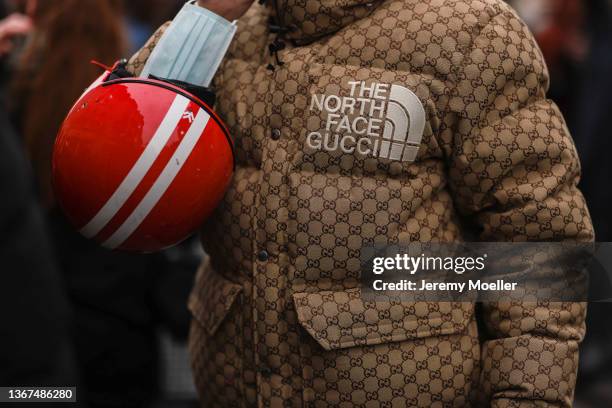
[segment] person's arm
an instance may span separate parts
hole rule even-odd
[[[471,221],[477,229],[480,241],[593,241],[593,229],[585,201],[577,186],[580,173],[580,164],[574,144],[561,114],[555,104],[545,97],[549,82],[547,70],[540,51],[529,31],[509,7],[501,6],[486,24],[482,24],[464,58],[463,63],[454,73],[454,84],[449,96],[448,110],[441,136],[447,157],[450,185],[456,205],[464,219]],[[578,346],[584,335],[586,305],[578,303],[562,303],[542,302],[526,304],[486,303],[482,308],[488,339],[482,343],[481,364],[481,386],[492,407],[571,407],[578,365]]]

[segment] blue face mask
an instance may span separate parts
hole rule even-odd
[[[195,0],[192,0],[185,4],[165,32],[152,52],[142,72],[141,77],[148,77],[152,75],[166,79],[177,80],[208,88],[236,32],[236,25],[210,11],[195,4]]]

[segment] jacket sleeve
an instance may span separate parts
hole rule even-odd
[[[583,196],[577,187],[580,173],[580,165],[576,150],[563,118],[555,104],[545,97],[549,82],[547,70],[540,51],[528,29],[509,7],[502,5],[487,23],[480,27],[455,74],[457,79],[449,95],[449,106],[442,135],[445,142],[450,184],[458,210],[466,221],[474,226],[481,241],[592,241],[593,229]],[[586,304],[542,302],[527,304],[485,303],[482,308],[487,340],[482,343],[481,364],[481,387],[491,407],[571,407],[578,365],[578,346],[585,332]]]

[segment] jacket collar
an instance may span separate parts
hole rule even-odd
[[[377,6],[385,0],[272,0],[273,12],[276,16],[276,22],[283,32],[283,37],[299,45],[309,43],[334,33],[347,26],[371,14]]]

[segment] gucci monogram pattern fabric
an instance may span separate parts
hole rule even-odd
[[[558,108],[545,97],[549,78],[540,52],[527,28],[501,0],[278,0],[286,24],[296,25],[288,37],[295,41],[278,53],[283,65],[276,64],[267,47],[277,37],[267,29],[272,10],[255,4],[240,21],[236,39],[215,80],[219,101],[217,109],[235,138],[237,163],[234,180],[221,205],[202,229],[203,245],[211,257],[199,274],[189,303],[194,315],[190,345],[194,372],[203,407],[571,407],[580,341],[584,334],[585,305],[569,303],[504,303],[481,305],[394,301],[367,302],[359,295],[360,249],[373,244],[400,245],[415,241],[458,241],[475,238],[487,241],[592,241],[593,231],[587,208],[577,185],[580,169],[574,145]],[[131,60],[131,69],[138,73],[160,33]],[[415,97],[406,99],[390,92],[402,88]],[[477,315],[484,323],[478,330]]]

